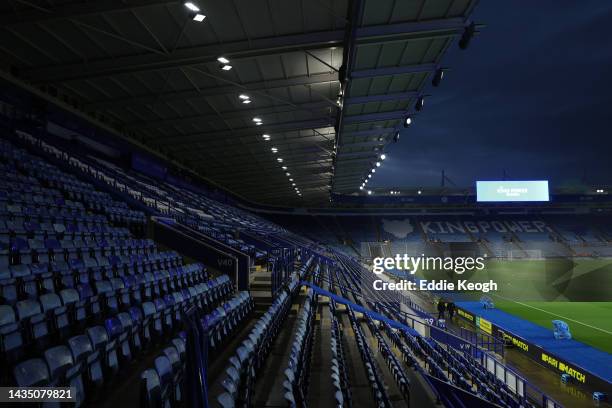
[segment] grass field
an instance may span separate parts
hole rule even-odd
[[[564,320],[569,324],[573,338],[591,346],[612,354],[612,302],[517,302],[495,299],[496,307],[499,309],[552,330],[551,320],[556,319]]]
[[[489,293],[493,298],[497,308],[552,330],[551,320],[558,319],[568,321],[574,339],[612,354],[612,261],[608,259],[567,258],[567,259],[533,260],[488,260],[484,270],[465,274],[458,276],[451,272],[430,271],[420,274],[427,279],[441,279],[441,273],[445,279],[466,279],[471,282],[480,282],[492,280],[498,284],[498,291]],[[478,300],[483,293],[463,293],[463,299]]]

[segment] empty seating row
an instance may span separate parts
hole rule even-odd
[[[286,380],[283,384],[285,392],[284,396],[290,407],[306,406],[306,398],[309,382],[309,371],[313,338],[313,327],[316,314],[317,295],[309,288],[302,308],[298,316],[295,328],[295,333],[287,366],[284,372]]]
[[[332,353],[331,368],[331,378],[335,391],[334,396],[337,408],[348,407],[352,407],[352,398],[346,365],[343,341],[343,334],[336,316],[336,307],[334,299],[330,299],[329,305],[331,320],[331,349]]]
[[[184,337],[176,337],[169,343],[155,359],[153,365],[155,367],[147,369],[141,373],[140,403],[141,407],[160,407],[175,406],[181,404],[183,400],[183,381],[185,370],[186,348]]]
[[[272,304],[266,312],[257,322],[249,334],[247,338],[237,350],[236,354],[229,359],[229,364],[225,371],[226,376],[222,383],[225,392],[216,397],[221,407],[231,408],[237,405],[250,406],[251,396],[254,385],[254,381],[265,359],[271,350],[272,343],[281,329],[291,306],[291,296],[283,290],[274,300]]]

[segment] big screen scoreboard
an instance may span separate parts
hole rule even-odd
[[[530,181],[476,181],[476,190],[477,202],[545,202],[550,201],[548,181],[544,180],[534,180]]]

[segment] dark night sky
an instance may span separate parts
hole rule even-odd
[[[584,174],[590,184],[612,184],[612,2],[608,1],[481,1],[473,15],[474,21],[488,25],[474,38],[467,51],[462,51],[454,44],[443,59],[443,65],[451,68],[439,88],[426,87],[426,92],[432,95],[409,129],[402,130],[400,142],[386,148],[389,158],[371,180],[371,187],[438,186],[442,169],[459,186],[473,186],[475,180],[501,179],[504,169],[509,179],[549,179],[552,188],[579,184]]]

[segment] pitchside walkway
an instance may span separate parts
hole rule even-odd
[[[555,340],[552,330],[540,326],[497,309],[484,309],[479,302],[458,302],[457,306],[477,316],[481,316],[496,325],[530,342],[539,346],[545,350],[607,381],[612,383],[612,355],[575,340]]]

